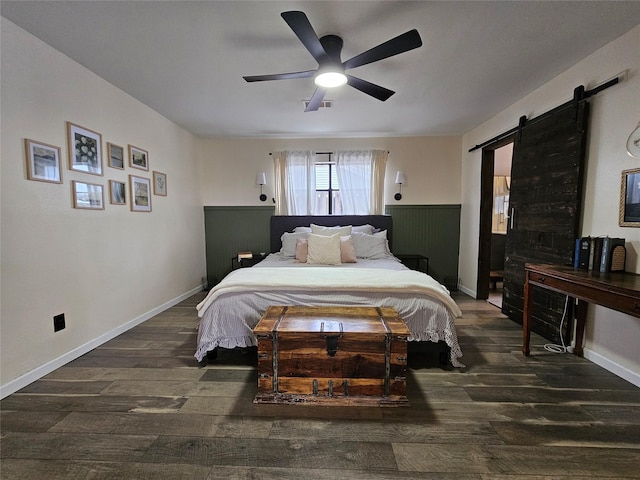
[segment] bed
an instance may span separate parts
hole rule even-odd
[[[209,291],[205,299],[197,306],[199,321],[196,359],[201,362],[219,348],[230,349],[252,347],[258,344],[252,330],[270,305],[339,305],[350,306],[369,305],[394,307],[412,332],[409,341],[445,342],[448,347],[450,363],[456,367],[463,367],[454,321],[462,313],[447,289],[427,274],[408,269],[392,253],[392,221],[390,216],[272,216],[270,228],[271,253],[262,261],[250,268],[243,268],[233,271]]]

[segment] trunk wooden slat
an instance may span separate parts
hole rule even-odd
[[[395,310],[387,307],[357,307],[331,306],[313,307],[291,306],[270,306],[254,329],[258,342],[258,391],[254,403],[307,403],[345,405],[372,405],[389,406],[408,405],[406,394],[407,339],[411,333]]]

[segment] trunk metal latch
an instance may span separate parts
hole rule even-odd
[[[324,322],[321,323],[320,333],[325,337],[327,354],[331,357],[335,356],[337,352],[338,348],[338,340],[343,337],[343,326],[342,322],[339,322],[339,327],[340,331],[339,335],[332,335],[324,333]]]

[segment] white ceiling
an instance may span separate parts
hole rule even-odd
[[[206,137],[330,137],[455,135],[467,132],[609,42],[640,23],[640,1],[332,1],[57,1],[1,0],[1,14],[195,135]],[[246,83],[241,76],[316,69],[317,64],[279,14],[287,10],[304,10],[318,35],[336,34],[344,38],[343,61],[415,27],[424,41],[421,48],[349,71],[351,74],[398,92],[384,103],[345,85],[324,97],[335,102],[332,108],[304,114],[302,100],[309,99],[314,89],[313,78],[255,83]],[[603,72],[604,79],[620,72]]]

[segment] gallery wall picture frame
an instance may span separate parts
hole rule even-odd
[[[129,158],[129,163],[130,167],[135,168],[146,171],[149,171],[149,156],[148,151],[135,146],[128,144]]]
[[[69,122],[67,122],[69,165],[70,170],[101,176],[103,175],[102,150],[102,134]]]
[[[109,142],[108,141],[107,145],[108,167],[124,170],[125,166],[124,159],[124,151],[123,147]]]
[[[102,185],[73,180],[72,183],[73,207],[78,209],[99,210],[104,210],[104,200],[103,187]]]
[[[167,178],[166,174],[157,171],[153,171],[153,190],[155,195],[162,196],[167,196]]]
[[[623,170],[622,173],[620,195],[619,226],[628,227],[640,227],[640,168]]]
[[[140,177],[133,175],[129,175],[130,191],[130,210],[136,212],[152,212],[151,195],[151,182],[149,178]]]
[[[114,180],[109,180],[110,203],[116,205],[126,205],[126,183]]]
[[[27,179],[45,182],[56,183],[62,183],[61,152],[60,147],[29,139],[25,139],[25,148],[27,168]]]

